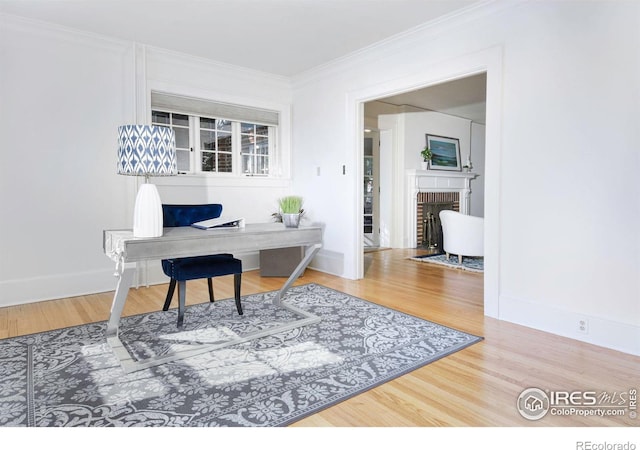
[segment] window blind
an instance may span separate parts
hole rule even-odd
[[[177,112],[189,115],[198,115],[231,120],[235,121],[277,126],[279,123],[279,115],[277,111],[262,109],[195,98],[151,91],[151,105],[152,109],[164,109],[173,112]]]

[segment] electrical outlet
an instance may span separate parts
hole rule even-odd
[[[589,324],[587,319],[583,318],[578,320],[577,325],[577,331],[584,334],[588,334],[589,330]]]

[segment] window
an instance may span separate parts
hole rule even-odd
[[[175,132],[178,173],[207,173],[228,174],[242,176],[268,176],[272,173],[271,166],[275,159],[278,113],[273,111],[268,111],[152,92],[152,124],[172,127]]]
[[[206,172],[233,173],[233,153],[232,130],[232,122],[227,120],[214,119],[210,118],[199,118],[200,152],[200,170]]]
[[[180,172],[190,172],[190,159],[191,147],[189,127],[189,116],[186,115],[160,111],[152,111],[152,125],[162,125],[172,127],[175,133],[176,143],[176,148],[177,170]]]
[[[241,123],[241,144],[242,166],[242,172],[246,174],[269,175],[269,127],[263,125],[259,125],[248,123]]]

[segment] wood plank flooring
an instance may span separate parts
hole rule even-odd
[[[485,317],[483,313],[483,275],[407,260],[417,250],[385,250],[365,254],[366,274],[363,280],[348,280],[308,269],[296,284],[315,282],[400,311],[484,337],[484,341],[368,391],[293,424],[292,427],[325,426],[344,427],[363,426],[401,427],[450,426],[639,426],[640,419],[631,419],[628,414],[622,417],[548,416],[537,422],[524,420],[515,408],[518,396],[526,387],[537,387],[544,390],[626,392],[631,388],[640,388],[640,358],[634,356]],[[10,307],[0,308],[0,338],[26,334],[85,323],[107,320],[113,292],[97,294]],[[161,309],[168,285],[131,289],[123,315],[135,314]],[[261,278],[257,270],[243,274],[242,295],[278,289],[282,285],[284,278]],[[188,282],[187,304],[208,301],[206,280]],[[231,276],[214,279],[215,298],[228,298],[234,296]]]

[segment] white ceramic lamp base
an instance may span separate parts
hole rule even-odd
[[[134,212],[133,231],[134,237],[160,237],[163,233],[163,216],[161,200],[157,189],[155,185],[150,183],[145,183],[140,186],[136,199]]]

